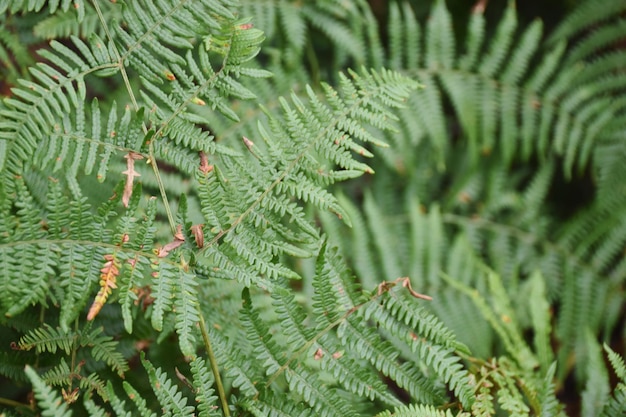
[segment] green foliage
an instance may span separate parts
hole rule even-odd
[[[17,388],[0,394],[1,415],[24,415],[485,416],[567,415],[561,392],[576,390],[582,415],[621,416],[626,409],[626,368],[619,348],[624,336],[626,172],[623,168],[626,76],[624,69],[624,5],[598,6],[597,0],[584,3],[547,36],[539,19],[522,28],[512,1],[496,24],[487,21],[480,2],[474,7],[463,34],[454,33],[453,20],[443,0],[435,1],[426,20],[418,19],[407,1],[389,2],[387,13],[375,14],[366,1],[177,1],[82,2],[1,0],[0,66],[6,87],[0,109],[0,336],[0,375]],[[33,403],[20,403],[22,390],[33,392]],[[35,43],[41,48],[34,57],[25,45]]]

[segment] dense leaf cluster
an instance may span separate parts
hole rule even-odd
[[[150,0],[119,2],[0,0],[3,29],[0,33],[4,98],[0,106],[0,339],[0,405],[3,415],[80,415],[433,416],[568,415],[563,393],[576,391],[582,415],[619,416],[626,410],[626,370],[622,357],[626,227],[625,147],[626,93],[623,4],[587,0],[546,37],[539,20],[521,28],[512,2],[495,26],[486,21],[482,1],[474,7],[462,36],[457,35],[444,1],[435,1],[427,19],[418,18],[407,1],[390,2],[386,13],[376,16],[366,1],[280,1]],[[36,57],[23,45],[46,38]],[[583,198],[564,194],[578,192],[584,187],[592,190]]]

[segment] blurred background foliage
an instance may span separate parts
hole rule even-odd
[[[397,134],[386,134],[389,149],[371,149],[375,158],[369,162],[377,174],[335,187],[354,226],[350,229],[327,213],[310,212],[347,260],[363,287],[371,289],[383,281],[408,276],[416,290],[434,296],[430,307],[470,348],[475,358],[513,357],[524,370],[538,369],[545,375],[556,360],[556,390],[571,415],[594,415],[590,403],[607,398],[609,368],[597,356],[603,342],[623,355],[626,336],[624,290],[626,275],[626,163],[626,63],[625,6],[610,2],[617,12],[602,10],[602,1],[549,0],[472,2],[459,0],[394,2],[377,0],[309,1],[241,1],[241,16],[252,16],[255,26],[265,31],[267,39],[257,64],[274,72],[273,79],[249,81],[259,97],[257,102],[234,101],[231,106],[244,117],[236,125],[206,109],[197,109],[219,141],[233,147],[242,147],[240,136],[254,137],[260,102],[270,109],[278,107],[277,97],[293,91],[301,95],[304,84],[336,83],[338,71],[351,67],[388,67],[413,77],[424,85],[399,115]],[[35,61],[34,51],[47,45],[47,39],[81,36],[101,30],[88,5],[82,24],[74,23],[73,10],[54,14],[2,15],[0,23],[0,92],[8,96],[17,79],[30,77],[25,68]],[[124,99],[125,92],[108,78],[90,89],[90,96]],[[304,260],[293,265],[303,275],[302,298],[311,297],[314,263]],[[172,191],[188,185],[186,178],[173,170],[163,177]],[[116,7],[102,7],[111,19],[116,18]],[[165,347],[153,356],[167,355]],[[188,204],[198,206],[192,194]],[[145,187],[155,187],[146,179]]]

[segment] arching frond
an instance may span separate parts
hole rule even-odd
[[[613,388],[597,341],[615,342],[623,326],[625,217],[624,130],[626,111],[623,40],[625,6],[589,0],[548,34],[539,20],[522,24],[512,0],[493,23],[479,1],[466,20],[453,18],[444,0],[435,0],[426,19],[419,18],[408,1],[394,1],[384,10],[365,0],[302,2],[293,0],[217,1],[146,0],[139,2],[0,1],[0,33],[1,72],[5,76],[0,121],[0,341],[13,349],[0,354],[0,374],[14,382],[32,384],[35,412],[45,415],[93,415],[422,416],[565,415],[560,387],[583,386],[581,408],[585,414],[622,415],[625,402],[623,359],[605,346],[618,382]],[[47,37],[36,65],[26,69],[31,43]]]
[[[519,28],[514,4],[510,3],[488,43],[484,35],[487,30],[482,8],[477,7],[471,15],[464,42],[457,44],[451,25],[451,17],[443,1],[436,1],[428,21],[422,25],[415,18],[409,8],[391,7],[389,26],[389,49],[397,66],[406,60],[405,70],[416,74],[427,87],[412,103],[408,118],[420,113],[430,116],[406,121],[420,126],[403,133],[409,137],[405,141],[424,135],[438,152],[444,151],[440,118],[451,115],[460,128],[459,134],[442,127],[461,139],[466,145],[473,164],[477,164],[481,157],[497,151],[508,166],[516,161],[526,162],[535,157],[545,160],[554,155],[563,158],[562,170],[569,177],[593,164],[592,151],[601,149],[618,129],[610,120],[621,120],[626,110],[621,97],[626,85],[618,63],[623,61],[623,52],[610,48],[623,39],[623,23],[617,17],[625,8],[615,4],[608,8],[597,7],[591,0],[585,7],[595,11],[587,15],[580,14],[570,19],[588,19],[580,27],[567,19],[546,41],[542,39],[542,23],[536,20],[527,28]],[[395,39],[406,39],[419,45],[403,52]],[[443,102],[434,99],[442,94],[453,106],[453,114],[447,114]],[[594,18],[602,23],[602,30],[585,32],[585,28],[594,23]],[[436,166],[441,167],[442,160],[437,160]],[[575,43],[561,40],[576,39]]]

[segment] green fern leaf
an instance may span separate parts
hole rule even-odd
[[[531,277],[529,285],[531,286],[529,304],[529,310],[532,318],[533,326],[535,332],[534,339],[535,350],[542,370],[547,370],[554,359],[552,350],[550,348],[550,335],[551,333],[549,305],[545,293],[545,284],[540,274],[536,273]]]
[[[306,417],[316,415],[313,410],[307,408],[300,404],[295,404],[284,401],[284,399],[278,396],[266,396],[254,401],[248,401],[241,404],[242,408],[250,413],[254,416],[263,417]]]
[[[158,415],[153,412],[148,408],[148,404],[145,398],[133,387],[129,383],[125,381],[123,385],[124,390],[129,398],[132,400],[136,407],[136,412],[143,417],[155,417]],[[131,415],[131,412],[125,412],[124,407],[125,403],[114,397],[116,401],[111,401],[116,408],[117,406],[116,413],[120,416]],[[110,383],[107,387],[112,392],[112,387]]]
[[[75,11],[63,10],[54,12],[48,17],[37,23],[33,28],[34,34],[38,37],[46,39],[50,39],[67,38],[71,36],[76,36],[85,38],[94,33],[102,36],[104,32],[100,24],[99,16],[93,6],[89,3],[84,3],[84,16],[78,19]],[[121,16],[121,8],[114,5],[104,3],[99,6],[106,21],[111,21],[118,20]]]
[[[190,366],[193,377],[193,385],[195,389],[195,396],[197,407],[199,417],[216,416],[220,414],[217,410],[217,398],[214,394],[213,385],[213,377],[208,368],[204,360],[197,356],[191,363]]]
[[[194,410],[193,406],[187,405],[187,400],[167,376],[160,368],[155,368],[142,354],[141,361],[148,374],[151,386],[162,408],[163,415],[168,415],[189,416],[193,415]]]
[[[431,18],[428,23],[425,37],[426,41],[427,49],[425,53],[425,65],[429,68],[435,69],[452,68],[454,64],[456,46],[453,33],[451,17],[443,1],[437,1],[431,13]]]
[[[59,349],[65,352],[68,356],[76,344],[76,335],[73,333],[69,333],[65,332],[60,329],[55,329],[49,326],[45,326],[34,330],[22,337],[17,345],[21,350],[30,350],[34,348],[38,353],[45,352],[54,353]]]
[[[116,350],[118,343],[111,337],[102,334],[104,329],[102,328],[96,328],[91,333],[81,335],[80,342],[79,342],[81,346],[87,346],[91,348],[91,354],[95,360],[102,360],[122,377],[129,368],[128,363],[120,352]]]
[[[590,416],[597,414],[597,410],[602,409],[602,406],[607,403],[610,392],[608,381],[608,373],[603,361],[601,348],[591,333],[587,330],[586,334],[587,344],[587,353],[588,357],[586,373],[587,382],[581,397],[581,402],[582,410],[581,415]]]
[[[384,375],[392,379],[401,388],[407,391],[416,402],[436,404],[441,402],[444,396],[426,376],[417,368],[406,362],[401,364],[398,359],[399,353],[393,345],[386,341],[377,341],[378,335],[374,330],[367,327],[357,319],[351,319],[342,322],[337,329],[338,335],[347,349],[359,357],[369,362]]]
[[[455,415],[450,410],[443,411],[431,406],[419,405],[411,405],[395,408],[393,412],[387,410],[383,412],[376,414],[376,417],[451,417]],[[466,417],[470,414],[464,413],[460,413],[455,416],[458,417]]]
[[[605,344],[603,349],[607,352],[609,360],[614,371],[620,380],[620,381],[615,388],[611,397],[604,407],[602,414],[602,416],[610,417],[617,416],[624,413],[626,410],[626,367],[623,358]]]
[[[0,13],[7,11],[13,14],[20,12],[37,12],[41,10],[46,6],[50,14],[54,13],[58,10],[61,10],[66,13],[70,8],[76,9],[77,15],[77,19],[80,21],[84,15],[84,11],[85,3],[81,0],[56,0],[52,1],[38,0],[24,1],[26,0],[19,0],[15,1],[11,0],[2,0],[0,3]]]
[[[50,387],[45,384],[37,374],[30,366],[26,366],[25,372],[33,385],[33,390],[39,406],[43,411],[42,415],[58,417],[68,417],[72,415],[72,412],[68,409],[67,405]]]

